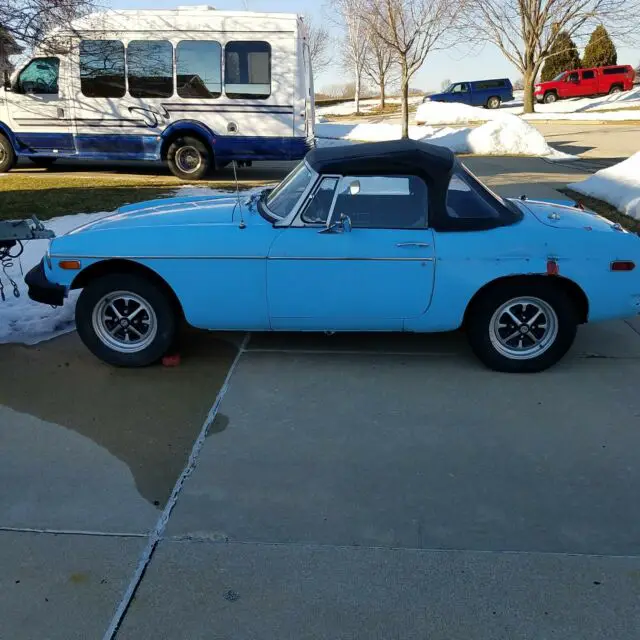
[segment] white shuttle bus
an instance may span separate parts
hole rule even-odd
[[[10,170],[18,159],[27,158],[44,167],[61,158],[108,161],[166,161],[174,174],[185,179],[198,179],[236,159],[240,165],[257,160],[295,160],[303,157],[314,140],[314,97],[311,65],[302,19],[294,14],[219,11],[207,6],[193,6],[164,11],[115,11],[90,15],[53,34],[44,48],[16,70],[0,92],[0,173]]]

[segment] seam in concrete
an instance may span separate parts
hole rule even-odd
[[[145,538],[150,534],[146,533],[122,532],[109,532],[86,530],[62,529],[37,528],[21,527],[12,527],[0,526],[0,532],[28,533],[32,533],[56,535],[77,535],[103,537],[136,538]]]
[[[640,330],[635,327],[630,321],[626,320],[624,321],[632,330],[633,331],[639,335],[640,335]]]
[[[278,547],[290,547],[322,550],[323,549],[358,550],[403,551],[433,553],[473,553],[491,555],[532,555],[589,558],[607,558],[640,559],[640,554],[608,554],[569,552],[539,551],[533,550],[488,550],[484,549],[409,547],[374,545],[343,545],[301,542],[271,542],[240,540],[229,541],[225,540],[216,540],[209,537],[201,537],[197,535],[182,534],[175,536],[164,537],[162,541],[183,543],[181,542],[218,545]]]
[[[172,511],[176,504],[185,482],[195,469],[199,455],[202,449],[210,427],[218,413],[219,407],[228,389],[230,380],[249,341],[251,333],[247,333],[242,342],[220,390],[206,418],[199,434],[193,446],[186,465],[175,484],[171,495],[161,515],[149,536],[148,542],[139,560],[137,567],[104,635],[102,640],[112,640],[116,635],[138,587],[151,560],[158,543],[161,539]]]

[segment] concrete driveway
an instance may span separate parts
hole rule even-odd
[[[640,400],[636,391],[640,362],[640,324],[614,323],[583,328],[568,359],[547,373],[527,377],[496,374],[483,369],[470,354],[462,336],[254,335],[233,361],[237,342],[195,332],[187,337],[180,368],[118,371],[95,362],[70,335],[36,348],[3,347],[0,356],[15,374],[0,386],[0,483],[1,579],[0,619],[7,638],[94,638],[107,637],[130,638],[488,638],[635,638],[640,619],[640,510],[636,498],[640,482],[635,453],[640,445]],[[236,366],[217,400],[215,396],[232,361]]]

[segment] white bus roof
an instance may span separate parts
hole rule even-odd
[[[243,11],[219,11],[209,5],[195,5],[193,6],[181,6],[172,10],[112,10],[91,14],[75,20],[67,27],[62,27],[54,31],[51,35],[78,35],[90,32],[193,31],[216,31],[229,32],[233,31],[288,32],[297,32],[300,18],[296,13],[266,13]]]

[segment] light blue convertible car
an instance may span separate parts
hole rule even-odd
[[[276,187],[252,195],[176,198],[123,207],[117,213],[53,240],[46,256],[26,277],[32,299],[59,306],[71,289],[82,289],[76,308],[77,331],[90,350],[102,360],[119,366],[144,366],[159,360],[171,347],[182,317],[192,326],[214,330],[287,331],[386,331],[439,332],[464,328],[474,351],[489,368],[511,372],[536,372],[553,365],[570,349],[578,324],[640,314],[640,238],[599,216],[576,207],[525,200],[506,200],[489,191],[449,151],[412,140],[315,149]]]

